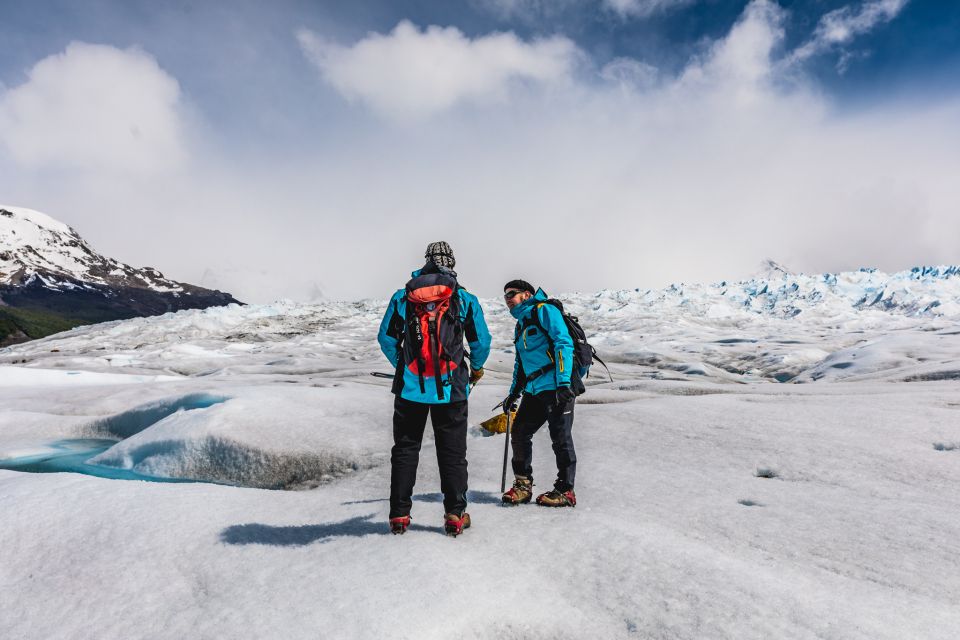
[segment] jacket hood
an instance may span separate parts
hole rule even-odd
[[[510,310],[511,315],[516,319],[519,320],[528,313],[533,306],[542,302],[545,302],[548,298],[547,294],[540,288],[538,288],[537,292],[527,300]]]

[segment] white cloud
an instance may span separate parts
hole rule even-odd
[[[714,43],[705,59],[691,62],[678,81],[678,85],[687,88],[701,84],[708,85],[713,92],[728,96],[740,105],[767,98],[772,92],[771,82],[774,69],[774,57],[777,47],[781,45],[785,35],[782,25],[785,15],[779,5],[769,0],[752,0],[726,37]]]
[[[654,86],[658,78],[659,71],[656,67],[631,58],[620,57],[614,59],[602,67],[600,71],[600,76],[604,81],[615,84],[625,90],[638,89],[646,89]]]
[[[661,13],[692,4],[697,0],[603,0],[603,5],[608,9],[616,13],[622,17],[637,17],[641,18],[648,17],[657,13]]]
[[[731,30],[675,76],[655,72],[639,60],[622,59],[597,71],[604,83],[579,74],[568,87],[495,109],[451,112],[450,117],[413,129],[380,122],[327,179],[326,202],[391,239],[371,277],[380,278],[382,265],[416,261],[420,247],[435,235],[453,243],[465,284],[489,296],[509,277],[526,277],[551,291],[644,286],[747,275],[764,255],[772,255],[798,269],[814,272],[870,266],[899,270],[914,263],[955,261],[952,239],[960,229],[954,213],[960,186],[951,176],[960,171],[960,148],[942,132],[960,130],[959,103],[942,104],[936,109],[874,107],[870,114],[836,113],[830,100],[809,78],[799,78],[781,62],[792,54],[784,48],[786,13],[770,0],[753,0]],[[572,229],[588,229],[591,249],[578,252]],[[501,251],[504,236],[524,240],[524,251]]]
[[[791,24],[773,1],[754,0],[733,28],[677,74],[651,70],[640,60],[623,59],[606,68],[578,67],[550,86],[485,108],[479,98],[462,98],[444,115],[412,125],[357,112],[341,117],[336,110],[299,122],[307,142],[299,150],[263,137],[254,157],[215,151],[175,180],[43,180],[24,170],[9,171],[0,153],[0,189],[10,203],[36,207],[76,227],[97,249],[132,264],[156,266],[169,276],[197,282],[208,267],[255,302],[282,295],[307,298],[306,284],[317,279],[329,298],[386,297],[419,265],[426,244],[441,238],[453,244],[463,285],[482,296],[497,296],[504,281],[521,276],[551,292],[660,286],[673,282],[709,281],[749,274],[765,255],[808,273],[871,266],[893,271],[917,264],[957,262],[960,188],[960,98],[914,94],[910,103],[875,101],[866,109],[838,108],[821,88],[786,64],[784,29]],[[238,267],[270,274],[258,280]],[[205,139],[201,153],[214,147]]]
[[[869,32],[880,24],[893,20],[902,10],[910,0],[870,0],[861,4],[859,10],[855,10],[851,4],[828,13],[821,18],[811,38],[793,53],[792,61],[798,62],[849,43],[857,37]],[[849,61],[849,56],[845,56],[841,61],[841,72]]]
[[[177,166],[185,156],[183,134],[179,110],[180,89],[176,80],[159,67],[155,59],[138,49],[121,50],[114,47],[73,42],[62,53],[45,58],[29,70],[27,82],[0,93],[0,148],[5,147],[16,163],[29,168],[101,170],[147,174]]]
[[[347,99],[359,101],[387,116],[400,119],[413,119],[432,115],[464,103],[505,102],[516,85],[527,83],[551,85],[568,81],[580,52],[573,42],[563,36],[525,42],[512,33],[496,33],[471,39],[454,27],[431,26],[422,31],[408,21],[402,21],[388,35],[373,33],[351,46],[343,46],[329,42],[306,30],[299,30],[297,36],[303,51],[318,68],[325,80]]]

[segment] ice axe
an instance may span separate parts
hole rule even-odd
[[[505,414],[506,418],[505,436],[505,440],[503,462],[501,484],[501,493],[504,493],[506,489],[507,467],[509,451],[513,413],[508,410]],[[498,408],[504,406],[502,402],[494,407],[494,411]]]

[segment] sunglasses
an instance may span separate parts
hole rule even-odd
[[[524,291],[520,290],[509,290],[511,291],[506,291],[504,294],[504,300],[508,300],[514,297],[519,294],[524,293]]]

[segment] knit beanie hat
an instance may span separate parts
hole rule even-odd
[[[443,241],[431,242],[427,247],[425,254],[426,259],[441,267],[445,267],[450,269],[454,268],[456,263],[453,252],[449,244]]]
[[[536,291],[533,286],[529,282],[518,279],[516,280],[512,280],[504,285],[504,291],[512,289],[520,291],[525,291],[531,294],[536,294]]]

